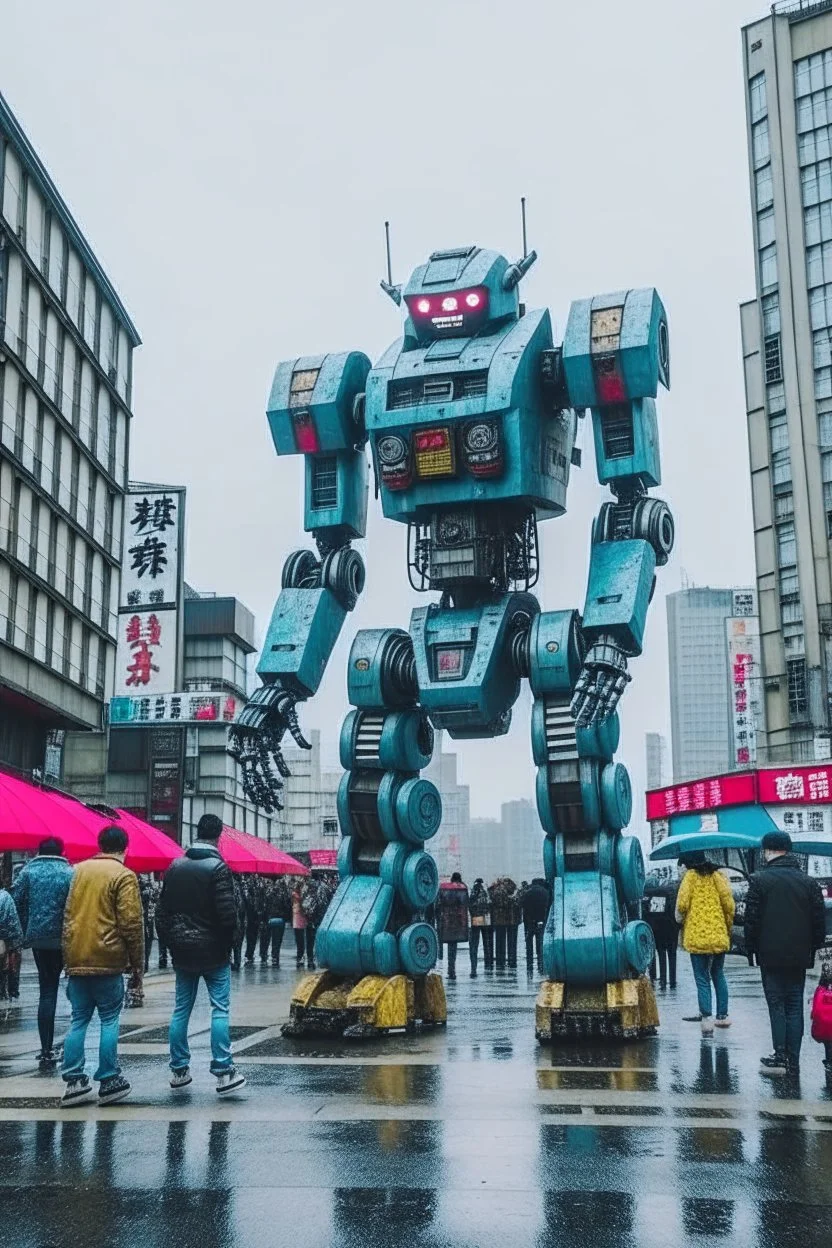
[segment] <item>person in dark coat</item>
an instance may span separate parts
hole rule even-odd
[[[469,939],[469,951],[472,977],[476,977],[480,937],[482,939],[485,969],[490,969],[493,965],[494,950],[493,931],[491,920],[491,905],[487,888],[480,876],[475,881],[469,895],[469,910],[471,917],[471,927]]]
[[[196,843],[167,870],[158,906],[158,921],[171,955],[176,975],[175,1007],[170,1026],[170,1048],[171,1088],[183,1088],[191,1082],[188,1025],[201,979],[205,981],[211,1006],[211,1072],[217,1077],[217,1092],[222,1095],[242,1087],[246,1080],[235,1071],[232,1059],[229,1022],[231,977],[230,960],[237,928],[237,911],[232,874],[219,852],[218,841],[222,831],[222,821],[214,815],[206,814],[199,819]]]
[[[533,974],[535,953],[538,971],[542,970],[542,951],[543,933],[550,906],[550,897],[548,888],[544,879],[536,878],[522,893],[520,901],[524,927],[527,969],[529,975]]]
[[[260,935],[261,912],[262,902],[262,883],[258,875],[248,875],[244,883],[245,911],[245,964],[249,966],[253,965]]]
[[[825,944],[825,915],[823,895],[819,885],[802,871],[798,859],[791,851],[791,839],[785,831],[766,833],[761,842],[765,864],[750,880],[745,909],[745,937],[747,950],[755,954],[761,970],[763,987],[769,1011],[774,1052],[761,1060],[761,1070],[767,1074],[797,1074],[804,1027],[804,1000],[806,971],[814,965],[816,951]]]
[[[441,883],[435,905],[435,917],[438,940],[448,946],[447,973],[449,979],[456,979],[456,966],[457,944],[469,941],[468,907],[469,903],[469,892],[459,872],[454,872],[450,881]]]
[[[519,922],[519,909],[516,884],[510,877],[500,877],[493,882],[488,891],[491,904],[491,914],[495,945],[495,961],[498,969],[505,968],[506,964],[516,967],[517,949],[517,929]]]
[[[663,881],[652,875],[646,882],[644,893],[643,917],[653,932],[658,962],[658,978],[660,987],[676,988],[676,973],[679,930],[675,917],[676,902],[679,886],[678,881]],[[656,980],[656,957],[650,967],[650,979]]]
[[[271,964],[277,968],[280,964],[280,954],[287,922],[291,922],[292,913],[291,906],[291,893],[284,878],[274,878],[269,881],[265,890],[265,919],[267,936],[266,951],[270,950]]]

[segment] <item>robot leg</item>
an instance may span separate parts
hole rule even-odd
[[[340,885],[317,931],[316,957],[320,970],[301,981],[293,997],[286,1036],[325,1032],[361,1037],[422,1025],[444,1025],[447,1015],[442,979],[433,971],[439,951],[435,929],[424,920],[424,912],[437,899],[438,869],[423,844],[439,830],[442,802],[437,787],[417,774],[431,760],[434,732],[418,701],[411,640],[406,632],[391,630],[361,630],[354,640],[349,659],[348,690],[352,707],[341,729],[340,753],[345,772],[338,793],[338,814],[342,837],[338,858]]]
[[[530,681],[534,693],[532,743],[537,772],[537,804],[544,831],[544,867],[553,900],[544,932],[543,963],[545,975],[536,1006],[536,1035],[541,1041],[566,1036],[600,1035],[630,1037],[652,1034],[659,1022],[653,990],[645,973],[653,960],[654,942],[650,927],[637,917],[644,884],[644,861],[638,839],[621,835],[632,814],[632,795],[627,768],[612,761],[621,734],[617,714],[587,728],[577,728],[569,708],[580,665],[581,642],[576,612],[541,613],[533,623],[529,649]]]

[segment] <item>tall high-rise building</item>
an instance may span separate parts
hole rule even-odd
[[[127,476],[133,350],[141,342],[130,317],[19,123],[0,95],[0,761],[23,769],[42,768],[49,757],[48,740],[68,728],[102,729],[104,703],[112,694],[122,537],[122,512]]]
[[[667,754],[667,740],[661,733],[649,732],[645,736],[646,786],[648,790],[661,788],[665,781]]]
[[[667,596],[667,607],[673,780],[678,782],[750,766],[758,760],[757,741],[762,729],[763,712],[760,688],[759,633],[755,592],[750,589],[717,589],[704,587],[683,589]]]
[[[767,731],[766,752],[769,761],[800,762],[828,756],[832,667],[832,572],[829,543],[832,536],[832,0],[775,4],[766,16],[744,28],[742,33],[757,297],[741,306],[741,315]]]

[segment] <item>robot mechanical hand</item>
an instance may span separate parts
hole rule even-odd
[[[627,654],[610,635],[600,635],[588,649],[580,676],[575,687],[571,709],[577,725],[583,727],[605,720],[615,711],[622,695],[631,678],[627,668]]]
[[[229,737],[228,751],[241,765],[243,792],[255,804],[267,813],[283,809],[281,798],[283,781],[291,774],[282,753],[281,742],[287,730],[299,747],[306,749],[312,748],[301,733],[296,711],[297,695],[274,683],[260,687],[245,706],[237,722],[232,725]]]

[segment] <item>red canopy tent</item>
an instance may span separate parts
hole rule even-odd
[[[268,842],[242,831],[225,826],[218,844],[219,852],[233,872],[241,874],[254,874],[277,875],[282,874],[309,875],[308,869],[295,859]]]
[[[162,872],[184,851],[165,833],[125,811],[91,808],[72,796],[39,787],[5,773],[0,773],[0,852],[14,850],[32,853],[47,836],[58,836],[64,843],[64,852],[71,862],[81,861],[98,853],[97,837],[100,831],[110,824],[122,826],[129,836],[126,864],[137,872]]]

